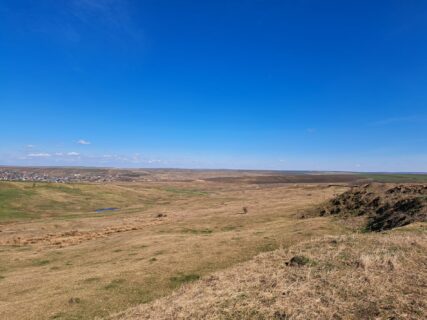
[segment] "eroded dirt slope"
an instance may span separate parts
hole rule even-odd
[[[366,227],[367,231],[381,231],[403,226],[419,221],[426,221],[427,217],[427,185],[423,185],[419,184],[415,185],[375,184],[369,184],[361,186],[356,186],[331,200],[321,209],[320,215],[337,215],[345,217],[353,216],[362,216],[367,218]]]

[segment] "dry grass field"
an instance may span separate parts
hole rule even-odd
[[[343,186],[288,184],[253,184],[195,180],[191,182],[167,181],[163,182],[68,185],[39,183],[7,182],[0,183],[2,219],[0,230],[0,319],[86,319],[107,315],[168,294],[182,284],[249,259],[259,253],[325,234],[339,234],[343,232],[342,227],[330,223],[331,217],[300,220],[296,214],[345,190]],[[94,212],[97,208],[118,207],[116,211]],[[247,207],[248,213],[242,215],[243,207]]]
[[[333,216],[311,216],[301,220],[305,213],[350,189],[340,180],[331,185],[322,179],[315,183],[282,183],[281,178],[240,178],[243,173],[228,173],[227,178],[219,179],[213,173],[191,174],[187,180],[183,171],[174,176],[169,172],[161,172],[161,177],[152,181],[116,182],[101,184],[61,184],[18,182],[0,182],[0,319],[88,319],[110,317],[129,319],[189,319],[206,318],[208,310],[213,319],[269,319],[272,314],[279,319],[308,319],[316,312],[328,319],[348,306],[344,303],[351,290],[346,274],[354,271],[355,287],[368,291],[372,289],[377,299],[390,287],[375,288],[381,281],[379,274],[387,259],[392,260],[395,275],[406,268],[422,268],[426,256],[419,256],[419,261],[410,260],[425,247],[425,237],[420,230],[405,233],[352,235],[355,229]],[[290,268],[284,265],[294,253],[302,253],[311,259],[307,266]],[[420,280],[418,275],[414,278],[399,277],[397,291],[412,294],[410,284]],[[325,301],[318,300],[323,281],[332,282],[336,280],[337,289],[324,294]],[[366,282],[372,285],[363,288],[361,277],[371,273],[369,268],[378,268]],[[351,306],[353,315],[370,306],[361,301],[361,306]],[[407,313],[422,312],[423,305],[416,304]],[[303,294],[307,311],[298,309]],[[407,306],[409,298],[402,298],[402,304]],[[116,208],[116,210],[96,211],[103,208]],[[338,303],[332,307],[335,297]],[[402,259],[411,263],[406,265]]]
[[[282,249],[259,255],[255,258],[225,271],[215,273],[192,285],[184,286],[171,295],[147,304],[132,308],[111,318],[124,320],[139,319],[154,319],[158,320],[177,319],[299,319],[427,319],[427,239],[425,226],[415,224],[412,228],[405,227],[401,230],[383,234],[358,234],[342,236],[326,236],[313,240],[303,242],[288,249]]]

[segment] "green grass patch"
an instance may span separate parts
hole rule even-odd
[[[258,250],[261,252],[267,252],[272,251],[277,249],[279,247],[276,244],[272,243],[265,243],[258,247]]]
[[[62,312],[58,312],[60,313],[57,313],[50,317],[50,319],[53,319],[51,320],[56,319],[54,320],[59,319],[65,319],[66,315],[66,313]]]
[[[0,221],[18,220],[27,219],[38,217],[37,215],[32,214],[27,211],[22,209],[20,206],[23,200],[32,196],[36,193],[31,190],[26,190],[14,187],[13,185],[5,183],[0,183]]]
[[[102,279],[99,277],[91,277],[84,279],[83,282],[87,283],[91,283],[100,281]]]
[[[286,263],[286,265],[291,266],[316,266],[317,264],[317,262],[305,256],[301,255],[297,255],[297,256],[292,257],[289,262]]]
[[[411,182],[416,183],[420,183],[427,182],[427,174],[395,174],[389,173],[391,174],[385,173],[364,173],[359,175],[365,178],[370,179],[371,179],[377,182],[390,183],[409,183]]]
[[[155,206],[160,198],[155,195],[148,197],[144,196],[130,189],[126,191],[121,190],[116,190],[116,186],[102,185],[64,184],[48,183],[36,183],[34,187],[29,182],[0,182],[0,222],[7,221],[15,221],[32,219],[49,218],[60,220],[74,220],[83,217],[102,217],[111,216],[123,213],[141,212],[151,207]],[[111,211],[106,211],[102,213],[96,213],[95,210],[110,207],[120,208],[121,210],[117,212]],[[137,207],[127,211],[127,207],[135,205]]]
[[[65,185],[63,184],[44,183],[42,184],[38,184],[34,187],[37,189],[46,189],[63,193],[74,195],[83,195],[83,191],[78,187],[74,185],[70,184]]]
[[[171,187],[167,187],[169,188],[162,189],[168,192],[181,195],[200,196],[208,195],[208,192],[203,191],[195,189],[184,189]]]
[[[16,188],[14,187],[10,184],[3,184],[2,182],[0,189],[0,203],[1,203],[20,200],[22,198],[26,196],[30,196],[35,194],[35,192],[31,190],[25,190],[20,188]]]
[[[32,265],[37,266],[43,266],[49,264],[50,262],[49,260],[41,259],[37,259],[32,261]]]
[[[185,283],[191,282],[200,279],[200,275],[192,273],[190,274],[180,274],[176,276],[170,278],[171,285],[175,288]]]
[[[132,249],[142,249],[150,247],[147,245],[136,245],[138,246],[133,246]]]
[[[233,231],[243,226],[238,226],[228,225],[230,226],[225,226],[221,228],[221,231],[227,232],[229,231]]]
[[[208,228],[202,229],[197,229],[185,228],[181,230],[182,233],[197,234],[210,234],[214,231]]]
[[[116,279],[112,280],[109,284],[104,287],[104,288],[108,290],[117,288],[121,286],[121,285],[125,283],[126,280],[124,279]]]

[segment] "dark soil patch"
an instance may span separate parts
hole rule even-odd
[[[177,287],[185,283],[195,281],[199,279],[200,279],[200,275],[196,274],[180,274],[176,276],[170,278],[171,283],[173,287]]]
[[[299,255],[292,257],[289,261],[285,263],[288,266],[293,266],[291,267],[299,266],[303,266],[307,265],[311,266],[315,265],[315,262],[308,258],[308,257],[300,255]]]
[[[320,211],[320,216],[331,215],[338,215],[344,217],[367,217],[365,227],[367,231],[380,231],[387,230],[407,225],[414,222],[427,220],[427,185],[410,185],[368,184],[366,185],[354,187],[350,190],[336,197],[327,203]]]

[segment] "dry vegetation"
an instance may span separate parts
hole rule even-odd
[[[339,224],[330,224],[330,218],[298,219],[297,213],[322,202],[336,194],[347,190],[345,186],[277,184],[273,185],[259,184],[208,182],[196,180],[189,182],[165,181],[164,182],[62,185],[37,183],[0,183],[1,205],[3,221],[0,225],[0,319],[85,319],[103,316],[167,295],[182,284],[249,259],[259,253],[324,234],[340,234],[344,230]],[[96,208],[117,207],[121,210],[96,213]],[[247,214],[242,214],[243,207],[247,207]]]
[[[427,283],[427,239],[424,226],[418,225],[409,230],[403,230],[386,234],[362,234],[342,236],[329,236],[301,243],[290,248],[262,254],[248,262],[239,265],[231,269],[208,276],[194,284],[185,286],[169,296],[129,310],[112,318],[117,319],[297,319],[425,319],[427,315],[426,309]]]
[[[60,185],[46,183],[0,182],[0,319],[92,319],[118,313],[117,318],[194,319],[200,318],[225,319],[287,319],[328,318],[357,319],[361,313],[384,316],[394,316],[398,319],[422,316],[425,308],[420,298],[425,288],[425,231],[422,224],[394,230],[389,234],[354,234],[353,226],[334,216],[309,216],[305,213],[350,189],[333,181],[326,183],[281,183],[282,178],[266,179],[273,173],[260,173],[221,172],[221,177],[241,177],[237,179],[214,179],[218,173],[210,172],[158,171],[152,181]],[[95,212],[98,208],[119,208],[115,211]]]

